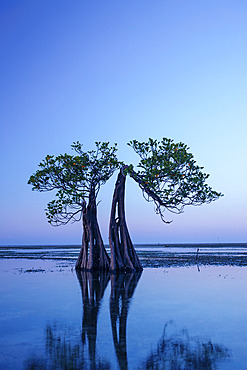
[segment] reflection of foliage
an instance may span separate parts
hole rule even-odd
[[[41,358],[31,357],[29,359],[24,362],[23,370],[45,370],[47,369],[46,362],[45,360]]]
[[[60,334],[59,333],[55,325],[47,325],[46,330],[46,361],[42,358],[34,357],[27,360],[24,365],[24,369],[27,370],[35,369],[36,370],[54,369],[58,370],[77,369],[99,369],[106,370],[110,369],[110,364],[106,361],[102,360],[99,358],[96,359],[93,364],[86,358],[84,354],[83,347],[80,342],[71,343],[68,339],[68,332],[66,331]]]
[[[56,331],[56,326],[47,325],[46,330],[46,351],[49,359],[51,363],[49,367],[57,369],[75,369],[80,367],[84,368],[85,363],[84,354],[81,347],[79,343],[75,344],[71,344],[66,338],[67,337],[66,333],[60,336]]]
[[[183,331],[177,335],[167,336],[166,333],[166,329],[167,325],[165,325],[163,334],[158,343],[155,351],[152,351],[146,360],[142,365],[141,369],[199,369],[216,369],[216,363],[219,361],[229,357],[229,350],[223,346],[214,343],[210,340],[203,342],[198,338],[194,337],[190,337],[187,331]]]

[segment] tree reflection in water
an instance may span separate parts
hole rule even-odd
[[[30,357],[24,364],[24,370],[46,370],[50,369],[55,370],[83,369],[88,370],[86,369],[95,370],[93,369],[110,370],[110,363],[98,357],[88,360],[88,359],[84,352],[84,344],[83,346],[79,340],[74,343],[68,339],[71,335],[71,332],[64,330],[63,332],[55,325],[47,325],[46,330],[46,358]]]
[[[84,346],[86,343],[86,338],[88,339],[89,353],[90,362],[93,364],[95,363],[96,355],[96,348],[97,326],[98,316],[101,303],[104,293],[110,278],[108,273],[97,273],[78,271],[77,276],[80,284],[82,295],[83,308],[82,331],[82,342]]]
[[[106,360],[99,357],[97,353],[96,343],[97,335],[97,324],[101,303],[106,287],[111,279],[110,310],[110,314],[113,342],[119,369],[124,370],[128,370],[127,339],[127,320],[130,303],[139,280],[141,276],[141,272],[115,275],[116,274],[86,272],[80,271],[77,275],[80,285],[82,294],[83,312],[82,321],[81,340],[70,341],[71,334],[68,330],[63,332],[55,325],[47,325],[46,330],[46,358],[29,358],[24,365],[24,369],[88,369],[92,370],[100,369],[104,370],[117,368],[114,365],[115,361],[111,359]],[[209,340],[204,342],[197,338],[192,337],[185,331],[178,334],[172,335],[167,334],[168,323],[164,329],[163,334],[158,342],[155,351],[154,349],[138,369],[215,369],[217,362],[229,357],[229,351],[224,347],[213,343]],[[87,343],[88,354],[85,352],[86,348]]]
[[[126,336],[127,330],[127,317],[131,298],[133,297],[134,291],[141,276],[142,272],[138,272],[130,274],[111,275],[111,285],[110,308],[110,312],[112,331],[114,345],[117,358],[120,369],[123,370],[128,368],[127,353],[127,340]],[[117,330],[117,321],[119,325],[119,330]]]
[[[198,338],[189,336],[188,332],[184,330],[180,333],[170,336],[166,335],[166,331],[168,324],[166,324],[162,335],[154,352],[153,350],[139,369],[153,370],[166,369],[182,370],[183,369],[199,370],[204,369],[209,370],[217,368],[216,363],[229,357],[229,352],[227,348],[217,344],[213,344],[210,340],[203,342]]]
[[[94,273],[81,271],[76,273],[80,283],[82,294],[83,309],[82,332],[82,342],[84,346],[86,342],[86,338],[88,339],[89,355],[91,365],[95,368],[96,352],[97,323],[100,306],[103,296],[109,280],[111,280],[110,313],[113,341],[118,362],[120,369],[127,369],[127,340],[126,336],[127,330],[127,318],[130,301],[141,275],[141,272],[121,274]],[[119,331],[117,328],[117,322],[119,325]]]
[[[88,341],[88,349],[89,353],[90,369],[110,369],[110,364],[101,362],[96,353],[96,348],[97,328],[98,316],[101,304],[102,299],[106,288],[110,279],[109,273],[105,272],[93,272],[77,271],[77,276],[80,284],[82,295],[83,310],[82,327],[82,333],[81,335],[83,347],[86,345],[86,338]]]

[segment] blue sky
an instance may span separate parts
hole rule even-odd
[[[44,210],[48,201],[52,200],[52,193],[33,193],[27,181],[45,155],[69,152],[72,142],[79,140],[86,150],[93,147],[95,141],[118,142],[119,159],[134,163],[137,159],[134,152],[126,144],[129,140],[168,137],[188,144],[198,163],[210,176],[208,182],[215,190],[225,193],[224,197],[212,204],[199,207],[189,207],[179,216],[167,213],[167,219],[174,219],[170,225],[163,224],[153,210],[153,205],[145,202],[137,185],[128,178],[126,200],[127,222],[134,243],[243,242],[247,242],[246,192],[247,82],[247,2],[222,0],[207,1],[145,0],[130,1],[68,0],[12,0],[0,2],[1,74],[0,109],[1,131],[0,159],[1,163],[1,198],[0,245],[33,244],[79,244],[81,240],[81,225],[77,224],[54,228],[47,223]],[[99,220],[104,242],[108,242],[108,223],[112,196],[116,175],[99,193]]]

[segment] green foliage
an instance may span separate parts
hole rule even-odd
[[[125,172],[138,182],[140,186],[150,199],[154,195],[153,199],[156,204],[158,213],[162,214],[161,206],[175,213],[181,213],[186,205],[200,205],[204,203],[208,203],[219,198],[223,195],[215,191],[205,182],[209,175],[202,172],[203,167],[199,167],[196,163],[193,156],[189,151],[188,146],[181,142],[175,143],[170,139],[164,138],[160,141],[150,139],[146,142],[138,142],[136,139],[128,143],[140,157],[140,161],[138,165],[139,170],[135,172],[132,165],[125,167]]]
[[[48,154],[39,165],[39,169],[30,177],[28,184],[32,185],[32,189],[42,192],[56,190],[55,199],[48,203],[46,214],[50,223],[54,225],[66,224],[70,221],[76,221],[80,219],[90,197],[96,199],[100,187],[111,177],[115,170],[121,167],[125,175],[129,174],[140,186],[146,199],[154,201],[156,205],[156,210],[165,222],[162,215],[165,209],[175,213],[182,213],[185,205],[199,205],[212,202],[223,195],[213,190],[206,182],[209,175],[202,172],[203,168],[198,166],[187,145],[181,142],[177,143],[170,139],[164,138],[160,141],[150,139],[146,142],[141,142],[134,140],[128,143],[140,157],[140,161],[138,165],[138,171],[134,171],[133,165],[125,165],[116,158],[117,145],[109,146],[109,142],[95,142],[96,149],[84,152],[81,143],[77,141],[72,144],[72,148],[76,153],[76,155],[63,154],[56,157]]]
[[[82,146],[79,142],[74,142],[71,147],[76,153],[76,155],[62,154],[56,157],[52,155],[47,155],[43,161],[39,164],[39,168],[29,179],[28,184],[32,185],[32,190],[36,190],[42,192],[56,190],[55,199],[48,203],[46,211],[48,222],[54,225],[67,224],[70,220],[75,221],[80,219],[83,210],[90,197],[96,197],[101,186],[111,177],[115,170],[119,168],[121,164],[116,157],[117,145],[109,146],[109,142],[95,142],[96,149],[86,152],[83,151]]]

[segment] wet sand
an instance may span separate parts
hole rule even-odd
[[[167,254],[163,253],[162,256],[156,256],[148,253],[144,253],[143,255],[138,254],[143,267],[172,267],[193,266],[198,265],[196,266],[204,265],[221,266],[225,265],[232,266],[247,266],[247,256],[229,255],[221,255],[212,253],[208,254],[199,253],[198,258],[196,254],[192,255],[171,254]]]
[[[198,244],[146,245],[136,245],[135,247],[143,268],[148,267],[173,267],[209,265],[216,266],[247,266],[247,244],[236,244]],[[80,246],[15,246],[11,247],[0,247],[0,259],[19,259],[44,260],[67,262],[69,266],[73,267],[79,253]],[[107,252],[110,254],[108,247]]]

